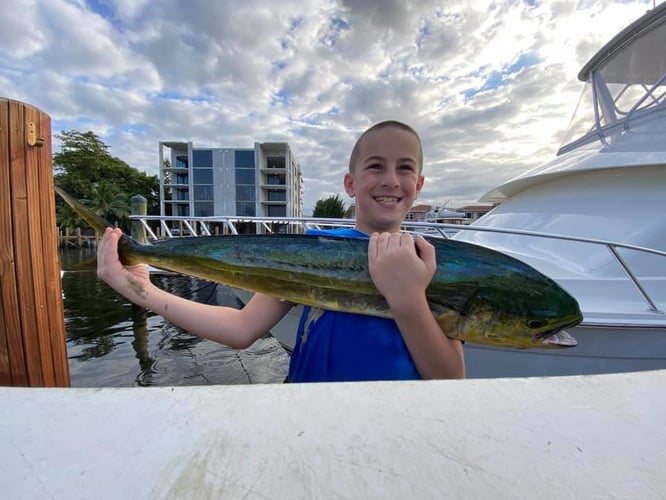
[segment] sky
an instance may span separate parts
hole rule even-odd
[[[446,0],[241,0],[4,0],[0,21],[0,96],[33,105],[51,116],[53,135],[68,130],[93,131],[109,146],[109,152],[139,170],[158,175],[158,141],[193,141],[194,147],[251,148],[255,142],[288,142],[300,165],[304,181],[304,214],[309,215],[318,199],[339,194],[347,206],[353,202],[344,192],[342,181],[353,144],[364,128],[384,119],[398,119],[411,125],[420,133],[424,146],[426,183],[416,203],[454,208],[477,202],[486,191],[515,176],[554,158],[584,85],[576,77],[582,65],[618,31],[653,7],[653,0],[464,1]],[[53,153],[59,150],[59,142],[54,140]]]

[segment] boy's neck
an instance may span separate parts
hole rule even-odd
[[[356,230],[369,236],[376,232],[379,233],[389,232],[390,233],[395,233],[400,232],[400,226],[392,228],[373,228],[368,226],[360,225],[359,226],[358,221],[354,226]]]

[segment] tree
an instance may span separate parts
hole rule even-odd
[[[148,214],[159,214],[159,181],[157,175],[150,176],[130,166],[120,159],[109,154],[108,147],[93,131],[83,132],[72,130],[62,132],[58,137],[61,141],[60,151],[54,154],[53,159],[55,183],[76,198],[86,203],[101,215],[114,218],[123,229],[129,229],[128,211],[131,197],[140,194],[148,200]],[[58,220],[66,220],[69,227],[72,217],[65,212],[61,214],[64,205],[58,199],[57,210]]]
[[[58,207],[56,215],[56,220],[57,224],[62,230],[67,229],[71,231],[80,226],[81,222],[79,216],[68,204],[64,204]]]
[[[129,216],[129,206],[126,195],[119,190],[116,185],[106,180],[102,180],[93,187],[93,192],[92,207],[95,212],[111,222],[115,219],[123,219]]]
[[[342,218],[345,213],[344,201],[336,194],[336,195],[321,199],[316,202],[313,212],[313,217],[326,218]]]
[[[109,171],[113,169],[112,164],[115,160],[108,152],[108,147],[91,131],[83,133],[76,131],[64,131],[59,135],[55,136],[62,141],[60,152],[53,155],[54,175],[57,184],[76,198],[82,199],[89,198],[91,186],[102,178],[108,175]]]

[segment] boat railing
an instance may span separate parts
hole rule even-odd
[[[653,106],[663,106],[663,103],[666,102],[666,92],[663,91],[664,87],[663,86],[666,81],[666,73],[657,80],[655,84],[650,87],[646,92],[632,107],[627,114],[623,127],[625,130],[629,130],[630,119],[649,97],[650,99],[651,97]],[[661,94],[657,95],[657,91],[658,89],[662,90]]]
[[[153,241],[161,239],[152,228],[159,226],[166,238],[185,236],[212,236],[211,225],[215,224],[218,235],[221,227],[222,234],[237,235],[239,224],[254,224],[258,233],[286,233],[301,233],[308,229],[314,229],[338,227],[354,227],[355,219],[320,218],[308,217],[224,217],[218,216],[206,217],[148,216],[133,215],[129,218],[140,222],[146,231],[147,239]],[[614,241],[533,231],[459,224],[413,221],[404,221],[402,230],[431,237],[449,238],[460,231],[488,232],[533,238],[543,238],[587,244],[605,247],[648,306],[649,313],[664,314],[631,267],[621,254],[621,249],[666,257],[666,251]],[[178,230],[173,228],[178,225]]]

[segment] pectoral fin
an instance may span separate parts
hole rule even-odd
[[[462,331],[461,324],[463,322],[463,318],[460,314],[453,310],[443,309],[443,311],[439,313],[432,311],[438,324],[444,333],[450,338],[460,339]]]

